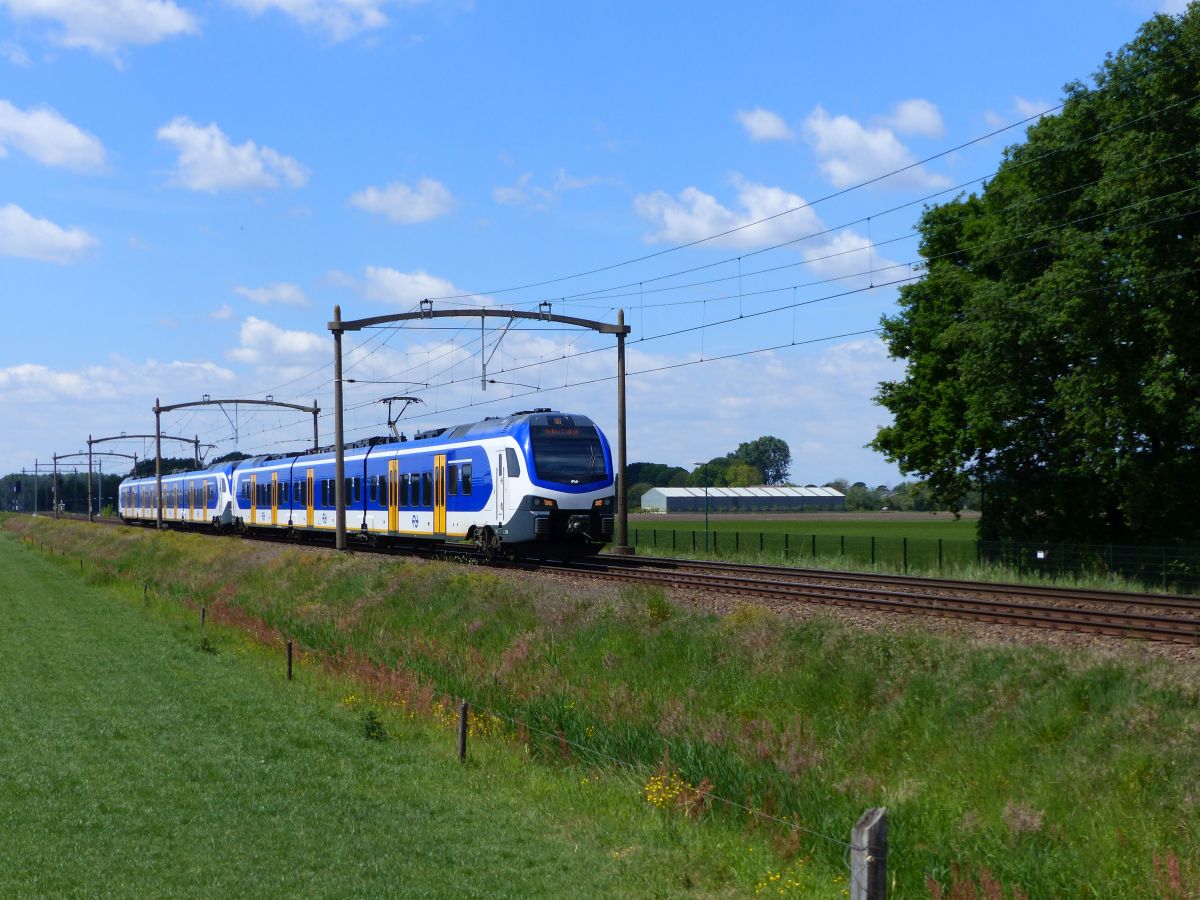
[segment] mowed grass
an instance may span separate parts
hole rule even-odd
[[[695,826],[644,802],[638,777],[578,766],[540,767],[510,740],[474,738],[466,765],[457,762],[453,728],[388,707],[357,683],[315,669],[307,655],[293,682],[286,682],[281,647],[262,647],[240,631],[208,625],[202,634],[193,608],[183,608],[150,590],[143,605],[141,580],[96,579],[96,566],[115,559],[90,546],[64,556],[0,531],[0,724],[0,896],[648,896],[748,894],[775,866],[768,843],[717,821]],[[364,738],[364,716],[369,708],[389,734],[382,742]],[[184,566],[201,562],[199,554],[170,548]],[[218,541],[196,537],[183,542],[211,548]],[[811,884],[799,893],[820,897],[824,892]]]
[[[146,579],[166,610],[207,608],[216,618],[273,629],[358,677],[384,706],[435,724],[445,717],[445,698],[467,696],[478,709],[494,710],[499,749],[518,747],[545,767],[545,784],[561,784],[563,795],[485,811],[476,825],[503,832],[482,855],[521,841],[521,814],[543,821],[552,841],[564,828],[599,872],[572,888],[575,894],[766,891],[837,897],[844,888],[846,835],[865,807],[888,807],[893,896],[921,896],[937,883],[954,896],[998,882],[1007,897],[1200,897],[1200,827],[1194,814],[1200,787],[1200,705],[1195,670],[1046,646],[982,646],[913,629],[875,633],[819,617],[797,624],[748,605],[722,618],[681,612],[656,590],[633,589],[594,598],[556,582],[517,580],[479,569],[201,536],[10,517],[2,525],[69,554],[54,558],[70,584],[80,555],[87,560],[88,578],[139,597]],[[696,822],[671,801],[647,821],[592,787],[610,786],[623,801],[648,810],[639,793],[655,776],[695,800]],[[445,764],[417,795],[448,794],[424,808],[455,807],[455,765]],[[496,779],[516,785],[539,781],[497,750]],[[346,712],[329,696],[313,706],[315,716],[341,723]],[[447,736],[433,725],[430,759],[445,759]],[[640,868],[605,881],[615,863],[641,857]],[[494,782],[475,781],[475,803],[486,803]],[[550,878],[522,890],[558,892],[562,882]],[[344,722],[353,745],[355,719]],[[278,679],[278,656],[266,671]]]

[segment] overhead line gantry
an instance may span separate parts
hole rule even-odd
[[[517,319],[554,322],[587,329],[603,334],[614,334],[617,339],[617,440],[618,447],[617,495],[617,534],[612,553],[629,554],[626,472],[625,338],[633,329],[624,323],[623,309],[617,309],[617,324],[553,314],[549,303],[543,301],[537,312],[491,308],[435,310],[431,300],[422,300],[419,311],[342,321],[340,306],[334,306],[334,317],[327,326],[334,339],[335,494],[336,548],[340,550],[347,550],[346,526],[342,356],[342,337],[345,332],[404,321],[441,318],[462,318],[481,317],[481,383],[486,390],[486,364],[488,357],[485,352],[483,331],[486,318],[507,319],[506,332]]]

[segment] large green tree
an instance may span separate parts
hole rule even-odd
[[[756,469],[762,473],[765,484],[780,484],[787,478],[791,461],[790,446],[783,440],[773,436],[766,435],[749,442],[742,443],[732,455],[735,459]]]
[[[1131,43],[1106,59],[1090,86],[1070,84],[1063,109],[1029,127],[1025,142],[1009,148],[997,174],[980,193],[927,209],[919,223],[925,277],[900,291],[899,313],[882,321],[891,354],[908,362],[903,379],[881,384],[876,400],[893,413],[893,424],[880,429],[872,444],[907,472],[921,475],[934,505],[956,507],[974,487],[982,491],[981,537],[996,538],[1165,543],[1200,539],[1200,5],[1179,17],[1159,15],[1145,24]]]

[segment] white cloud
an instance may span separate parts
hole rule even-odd
[[[19,206],[10,203],[0,208],[0,256],[6,256],[60,263],[67,263],[78,259],[93,248],[99,245],[99,241],[87,232],[77,227],[63,228],[47,219],[34,217]]]
[[[781,188],[752,183],[735,174],[732,180],[738,191],[738,209],[731,209],[718,202],[715,197],[694,187],[685,188],[676,198],[662,191],[637,196],[634,201],[636,212],[658,225],[658,230],[645,238],[650,243],[684,244],[737,228],[743,229],[713,240],[711,245],[748,249],[771,245],[820,231],[823,226],[814,211],[806,207],[804,198]],[[776,215],[780,217],[756,225],[750,223]],[[778,215],[796,207],[805,207],[786,215]]]
[[[80,171],[103,169],[105,161],[105,149],[97,138],[75,126],[50,107],[43,106],[22,110],[5,100],[0,100],[0,156],[6,155],[7,146],[11,146],[43,165],[63,167]]]
[[[494,187],[492,193],[493,199],[497,204],[511,206],[530,205],[542,209],[548,209],[553,199],[553,193],[545,189],[532,185],[533,172],[526,172],[520,176],[513,185]]]
[[[1014,120],[1025,120],[1036,116],[1040,118],[1044,115],[1056,105],[1041,98],[1030,100],[1015,94],[1012,99],[1012,103],[1009,113],[1001,114],[989,109],[984,113],[985,120],[990,127],[998,129],[1013,124]]]
[[[466,293],[451,282],[429,274],[422,270],[406,273],[392,268],[368,266],[365,271],[365,282],[362,289],[366,298],[402,305],[411,305],[431,297],[454,296]]]
[[[209,317],[221,321],[233,319],[235,313],[234,309],[227,303],[223,303],[221,307],[211,312]]]
[[[58,371],[42,365],[27,363],[0,369],[0,395],[5,403],[40,403],[66,401],[78,401],[89,404],[97,400],[115,400],[143,394],[149,384],[161,389],[203,388],[215,383],[227,383],[233,380],[233,372],[211,363],[197,363],[177,361],[162,364],[152,359],[140,364],[114,356],[111,365],[91,365],[75,371]],[[80,418],[67,414],[61,418],[74,429]]]
[[[1032,100],[1027,99],[1018,95],[1013,97],[1013,106],[1017,113],[1023,118],[1027,118],[1044,115],[1046,111],[1057,105],[1040,98]]]
[[[897,103],[890,115],[883,118],[882,123],[900,134],[914,134],[931,138],[938,138],[944,136],[945,128],[941,115],[936,105],[925,99],[916,98]]]
[[[233,292],[261,305],[265,305],[273,303],[292,306],[303,307],[309,305],[309,299],[301,288],[295,284],[282,282],[274,282],[258,288],[251,288],[240,286],[233,288]]]
[[[0,44],[0,56],[6,60],[11,64],[19,67],[26,68],[32,64],[29,57],[21,46],[11,41],[5,41]]]
[[[868,128],[847,115],[832,116],[822,107],[818,105],[806,120],[804,127],[805,136],[821,159],[821,169],[836,187],[848,187],[912,165],[915,160],[889,127]],[[906,187],[933,188],[950,186],[950,181],[943,176],[929,172],[922,167],[915,167],[889,178],[886,183],[889,187]]]
[[[454,208],[456,202],[451,192],[439,181],[429,178],[421,178],[414,188],[401,182],[392,182],[382,189],[371,186],[353,195],[349,201],[351,205],[372,213],[385,215],[395,223],[412,224],[428,221],[447,214]]]
[[[759,107],[749,110],[739,110],[736,114],[737,119],[746,131],[751,140],[757,142],[783,140],[794,140],[795,134],[780,115],[772,111]]]
[[[35,20],[46,19],[56,23],[60,29],[51,34],[52,40],[60,45],[73,48],[85,48],[104,55],[114,56],[122,46],[153,44],[178,35],[199,33],[198,23],[194,16],[171,0],[0,0],[0,6],[5,6],[16,20]]]
[[[389,4],[388,0],[227,0],[233,4],[257,16],[274,9],[304,25],[325,32],[331,40],[338,41],[347,39],[361,32],[382,28],[388,24],[388,19],[382,9]]]
[[[240,346],[227,352],[227,357],[235,361],[250,364],[269,364],[283,366],[304,361],[312,362],[329,357],[331,351],[328,337],[309,332],[285,330],[267,321],[252,316],[245,319],[240,330]]]
[[[526,206],[541,212],[548,211],[557,203],[561,195],[570,191],[589,188],[600,184],[613,183],[613,179],[597,176],[574,176],[569,174],[561,166],[555,173],[552,185],[548,188],[533,183],[534,175],[531,171],[521,175],[513,185],[495,187],[492,192],[493,200],[500,205],[513,206]]]
[[[157,130],[157,138],[175,146],[179,154],[173,177],[174,183],[191,190],[214,192],[222,190],[273,189],[278,187],[281,179],[293,188],[307,183],[309,172],[292,157],[283,155],[268,147],[260,147],[251,140],[235,146],[214,122],[202,128],[186,117],[178,117]]]
[[[850,229],[844,229],[816,245],[805,244],[802,253],[808,264],[808,270],[824,278],[837,278],[853,275],[861,275],[864,288],[868,283],[868,273],[872,271],[874,284],[879,284],[899,280],[912,274],[910,269],[880,255],[877,249],[872,252],[872,245],[868,238]]]

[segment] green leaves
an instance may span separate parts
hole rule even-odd
[[[1030,126],[1025,143],[1009,148],[1003,166],[982,192],[928,209],[919,223],[926,278],[901,290],[898,315],[883,319],[883,333],[893,356],[908,360],[904,378],[881,384],[876,400],[893,414],[893,424],[880,429],[872,445],[906,470],[926,478],[933,502],[954,507],[977,484],[984,496],[981,537],[992,538],[1173,543],[1200,538],[1200,454],[1200,215],[1200,14],[1200,8],[1177,18],[1158,16],[1145,24],[1133,42],[1103,63],[1094,88],[1069,84],[1063,110]]]

